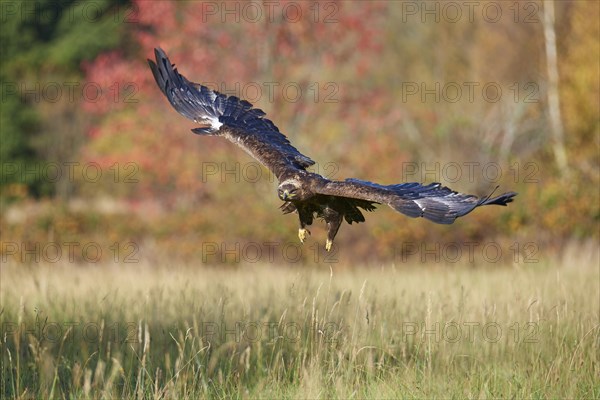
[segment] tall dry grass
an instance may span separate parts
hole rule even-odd
[[[427,266],[335,269],[324,270],[252,265],[226,270],[198,266],[144,265],[85,268],[69,265],[25,266],[2,265],[2,395],[7,398],[139,398],[266,397],[313,398],[317,397],[420,398],[427,397],[600,398],[600,378],[598,294],[599,273],[596,247],[566,250],[561,258],[519,267],[485,268]]]

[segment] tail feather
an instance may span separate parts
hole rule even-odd
[[[492,194],[498,189],[498,185],[491,194],[483,198],[478,202],[477,206],[488,205],[494,205],[507,206],[507,204],[512,202],[517,194],[516,192],[508,192],[498,196],[491,198]]]

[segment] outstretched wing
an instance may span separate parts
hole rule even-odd
[[[423,217],[439,224],[452,224],[456,218],[466,215],[479,206],[496,204],[504,206],[513,201],[513,197],[518,194],[514,192],[509,192],[493,198],[490,195],[482,198],[473,195],[469,195],[456,192],[438,183],[423,185],[414,182],[391,185],[381,185],[356,179],[347,179],[343,181],[330,181],[318,189],[318,193],[336,196],[359,199],[385,204],[397,211],[413,218]]]
[[[191,129],[194,133],[199,134],[223,136],[243,149],[249,154],[267,167],[279,178],[281,174],[291,168],[304,169],[314,164],[312,160],[299,152],[269,119],[265,118],[265,114],[262,110],[255,108],[248,102],[233,96],[227,96],[204,86],[189,81],[181,75],[170,61],[162,49],[156,48],[155,53],[156,63],[151,60],[147,60],[158,85],[176,111],[184,116],[201,124],[200,128]]]

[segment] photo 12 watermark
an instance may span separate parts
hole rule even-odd
[[[17,96],[25,101],[32,103],[40,103],[45,102],[52,103],[56,103],[60,101],[65,101],[69,103],[77,103],[81,102],[92,103],[97,103],[105,100],[112,103],[133,104],[139,103],[138,95],[139,91],[139,85],[135,82],[113,82],[107,85],[92,81],[80,82],[75,81],[25,82],[14,82],[9,81],[1,83],[1,96],[2,102],[6,102],[9,97]]]
[[[487,162],[473,161],[448,162],[444,163],[438,162],[423,162],[403,162],[401,165],[401,180],[405,182],[413,181],[420,182],[442,182],[455,183],[459,182],[472,183],[499,183],[503,181],[509,181],[515,183],[528,183],[535,184],[539,183],[539,174],[540,168],[538,164],[534,162],[525,162],[523,163],[516,161],[509,165],[491,161]]]
[[[537,343],[539,340],[539,325],[534,322],[514,322],[506,326],[494,321],[487,322],[471,321],[473,322],[464,321],[462,322],[451,321],[443,323],[437,322],[433,322],[428,324],[424,322],[402,322],[399,337],[400,342],[406,342],[424,340],[434,343],[448,343],[452,344],[461,342],[471,344],[477,342],[494,343],[498,343],[503,340],[518,343]]]
[[[65,241],[31,242],[1,241],[0,246],[0,257],[3,264],[13,260],[20,263],[45,264],[79,264],[83,263],[90,264],[96,264],[110,262],[117,264],[131,264],[139,262],[140,245],[133,241],[103,243],[92,241]]]
[[[494,1],[401,1],[394,5],[401,8],[401,23],[498,23],[505,22],[534,24],[541,22],[541,3],[534,1],[514,1],[510,2]]]
[[[199,180],[204,183],[211,181],[217,181],[222,183],[231,182],[237,183],[242,182],[256,183],[260,181],[265,180],[271,183],[277,183],[278,179],[273,173],[262,164],[256,161],[242,162],[221,162],[203,161],[199,170],[200,174]],[[332,162],[327,162],[322,164],[316,163],[309,167],[310,171],[319,174],[328,179],[334,179],[339,171],[339,164]]]
[[[474,81],[452,82],[427,82],[405,81],[400,84],[401,92],[400,98],[402,103],[418,102],[425,103],[452,103],[465,102],[472,103],[476,102],[497,103],[505,98],[516,103],[540,103],[540,93],[539,84],[535,82],[515,82],[508,85],[497,82],[478,82]]]
[[[228,96],[235,96],[254,104],[260,101],[271,103],[282,100],[291,103],[303,102],[326,103],[339,103],[339,84],[331,81],[325,82],[285,82],[267,81],[265,82],[202,82],[201,84],[214,91],[217,91]]]
[[[308,2],[296,1],[278,1],[268,0],[266,1],[202,1],[202,22],[237,23],[297,23],[304,22],[329,24],[338,23],[338,14],[341,6],[335,1],[312,1]]]
[[[115,4],[107,7],[107,2],[103,1],[85,1],[80,1],[69,2],[55,1],[4,1],[0,2],[0,21],[4,23],[11,19],[18,19],[25,21],[39,23],[74,23],[78,22],[95,23],[99,23],[105,20],[109,20],[115,23],[126,23],[131,24],[139,22],[139,7],[134,1],[127,5]]]
[[[539,245],[534,241],[520,242],[516,241],[507,245],[492,241],[432,242],[414,242],[408,241],[394,248],[394,262],[399,263],[404,263],[416,261],[423,263],[449,264],[462,263],[503,263],[509,260],[516,264],[531,264],[539,262]]]
[[[25,164],[10,162],[3,162],[1,165],[1,172],[3,177],[8,180],[16,180],[25,181],[30,180],[43,181],[53,183],[57,183],[62,181],[75,182],[97,183],[103,178],[109,180],[114,183],[135,184],[139,183],[139,172],[140,168],[138,164],[133,162],[120,163],[116,162],[106,168],[95,162],[63,161],[61,162],[37,162]]]
[[[324,263],[333,264],[338,262],[339,249],[335,242],[330,250],[326,251],[324,245],[316,242],[312,243],[288,242],[255,242],[251,241],[247,242],[225,242],[207,241],[201,243],[201,259],[203,264],[246,263],[252,264],[257,263],[264,264],[268,263],[272,264],[281,262],[290,263],[302,263],[307,261],[311,261],[315,263]]]
[[[117,321],[106,324],[105,321],[53,321],[36,315],[35,320],[30,322],[21,322],[21,323],[6,321],[2,322],[0,334],[2,338],[8,337],[9,338],[17,335],[30,336],[35,337],[40,343],[49,344],[68,344],[84,342],[90,344],[99,344],[103,342],[109,342],[123,344],[132,344],[140,342],[140,327],[138,322],[123,322]]]

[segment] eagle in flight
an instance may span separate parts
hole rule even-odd
[[[265,117],[265,113],[248,102],[233,96],[227,96],[199,84],[188,81],[184,76],[180,75],[163,50],[158,47],[155,51],[155,61],[147,60],[160,89],[177,112],[199,124],[192,132],[201,135],[221,136],[236,144],[269,169],[279,180],[278,197],[284,202],[281,207],[284,214],[297,212],[300,223],[298,235],[302,243],[310,232],[307,228],[315,217],[324,219],[327,227],[327,238],[325,247],[328,252],[344,219],[350,224],[366,221],[360,209],[371,211],[379,204],[386,204],[396,211],[413,218],[423,217],[439,224],[451,224],[459,217],[466,215],[479,206],[490,205],[506,206],[517,193],[509,192],[493,198],[489,195],[482,198],[456,192],[438,183],[424,185],[415,182],[386,185],[350,178],[343,181],[330,180],[306,169],[316,163],[298,151],[270,120]]]

